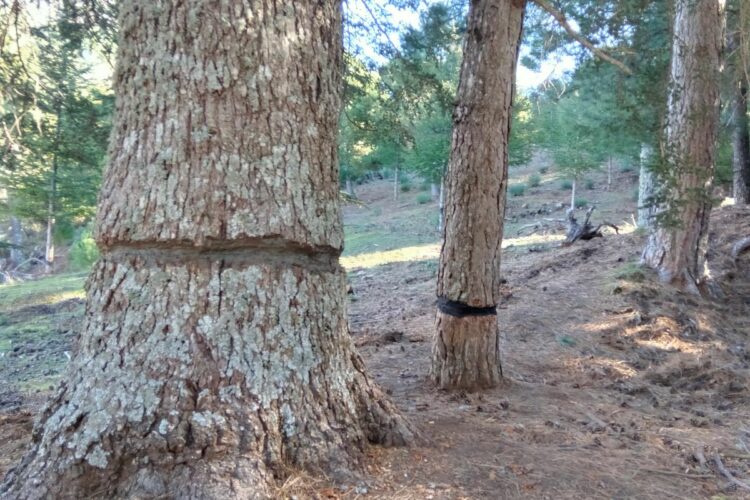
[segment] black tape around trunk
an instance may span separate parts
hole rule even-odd
[[[464,303],[450,300],[444,297],[438,297],[437,302],[437,307],[442,313],[459,318],[470,316],[489,316],[498,314],[496,305],[484,307],[478,307],[470,306]]]

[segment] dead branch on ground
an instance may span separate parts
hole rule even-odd
[[[616,225],[606,222],[601,223],[595,227],[591,224],[590,219],[595,207],[592,207],[587,210],[585,219],[583,224],[579,224],[576,218],[574,209],[569,209],[567,213],[568,229],[565,240],[561,246],[569,246],[579,240],[587,241],[597,237],[603,237],[602,228],[607,227],[613,228],[618,235],[620,230]]]

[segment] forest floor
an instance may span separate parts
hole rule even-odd
[[[593,219],[620,225],[622,232],[561,249],[564,216],[569,197],[553,174],[542,174],[541,185],[509,199],[503,268],[506,285],[498,313],[505,384],[489,392],[452,394],[436,390],[427,380],[433,327],[438,244],[436,205],[417,190],[402,193],[395,202],[391,183],[382,180],[359,186],[356,192],[365,205],[344,207],[347,249],[341,262],[348,268],[351,287],[349,310],[351,334],[373,376],[429,440],[413,448],[369,449],[367,488],[337,489],[320,479],[294,474],[278,491],[281,497],[422,499],[439,498],[701,498],[750,497],[750,492],[731,484],[715,464],[715,456],[738,478],[750,479],[750,256],[735,262],[729,256],[732,243],[740,236],[750,234],[750,209],[727,206],[716,210],[712,220],[710,267],[725,296],[716,301],[678,293],[659,284],[652,273],[636,265],[645,237],[628,224],[635,209],[636,172],[618,171],[609,192],[603,174],[592,175],[593,187],[578,194],[597,206]],[[0,392],[0,476],[19,459],[30,437],[32,419],[67,361],[82,311],[81,275],[72,275],[53,282],[0,287],[0,378],[6,382]],[[525,182],[539,165],[511,170],[512,182]],[[534,222],[544,222],[549,230],[530,235]]]

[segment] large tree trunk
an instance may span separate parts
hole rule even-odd
[[[438,307],[432,363],[432,377],[439,387],[449,389],[460,388],[470,390],[492,387],[501,379],[496,312],[500,289],[500,262],[507,181],[508,147],[515,71],[525,3],[521,0],[480,0],[471,3],[454,120],[451,154],[446,181],[446,206],[444,240],[441,253],[437,289]]]
[[[719,64],[722,45],[722,0],[677,0],[676,7],[666,137],[666,157],[671,181],[664,208],[667,212],[665,219],[673,224],[662,224],[651,234],[643,254],[644,262],[658,271],[662,280],[695,292],[707,276],[706,259],[709,217],[711,208],[711,191],[715,154],[715,143],[718,125],[719,101]]]
[[[653,146],[642,142],[640,154],[639,188],[638,195],[638,214],[637,223],[639,228],[650,229],[654,228],[654,217],[656,210],[654,197],[656,193],[657,179],[656,175],[652,168],[653,150]]]
[[[348,335],[345,315],[344,274],[337,260],[342,246],[335,137],[339,109],[341,38],[339,3],[333,0],[258,4],[246,0],[165,2],[136,1],[121,3],[119,59],[115,82],[117,100],[109,166],[102,188],[95,235],[103,255],[89,279],[86,315],[78,352],[65,379],[35,429],[33,447],[0,489],[3,498],[156,498],[251,498],[272,496],[272,482],[291,466],[344,474],[358,466],[367,441],[401,445],[412,437],[411,429],[367,377]]]

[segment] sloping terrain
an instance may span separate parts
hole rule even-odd
[[[661,286],[650,272],[636,266],[645,237],[625,227],[634,209],[632,172],[621,172],[617,192],[604,191],[601,180],[586,196],[598,206],[594,219],[607,218],[625,231],[560,249],[560,229],[555,225],[565,212],[559,205],[569,196],[552,177],[520,197],[510,199],[504,260],[505,288],[499,319],[505,385],[495,390],[472,394],[438,392],[427,380],[433,327],[438,244],[435,203],[418,203],[419,192],[402,193],[396,202],[387,180],[359,186],[358,194],[366,205],[345,207],[348,249],[343,260],[350,273],[350,331],[370,370],[404,412],[422,429],[429,443],[408,449],[371,449],[368,478],[349,488],[334,488],[322,479],[293,473],[279,492],[280,497],[355,498],[365,496],[376,498],[666,498],[741,497],[750,493],[730,484],[713,460],[718,455],[723,466],[739,478],[750,478],[750,254],[734,262],[730,256],[731,244],[742,235],[750,235],[750,209],[731,207],[717,209],[712,219],[711,269],[723,296],[713,300],[682,294]],[[60,356],[74,347],[74,338],[68,325],[82,314],[79,301],[48,303],[48,311],[35,304],[4,312],[5,336],[20,332],[29,313],[35,322],[51,321],[45,331],[22,341],[34,357],[25,373],[9,376],[8,403],[0,412],[0,474],[19,459],[49,381],[32,370],[48,358],[57,376]],[[11,342],[1,348],[5,354],[20,344]],[[513,172],[518,177],[529,176],[529,169]],[[24,369],[2,365],[3,373]]]

